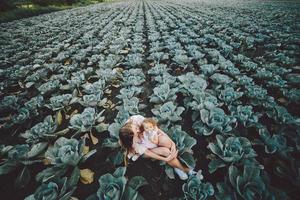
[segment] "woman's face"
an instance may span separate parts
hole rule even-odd
[[[131,125],[132,129],[133,133],[134,131],[134,136],[137,137],[140,131],[139,127],[137,125],[133,124]]]

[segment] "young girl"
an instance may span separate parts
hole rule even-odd
[[[169,136],[164,133],[165,132],[160,131],[155,120],[151,118],[145,118],[142,123],[142,127],[145,140],[146,140],[150,141],[148,142],[154,144],[157,146],[161,147],[165,147],[171,150],[172,146],[174,145],[172,141],[169,137]]]
[[[134,161],[142,155],[146,158],[150,158],[164,161],[171,166],[174,167],[175,171],[179,176],[182,180],[186,180],[188,178],[187,173],[190,175],[196,174],[196,172],[181,164],[177,157],[178,152],[173,141],[172,142],[174,145],[174,151],[170,151],[165,147],[159,147],[148,149],[142,142],[143,136],[140,131],[142,122],[145,118],[140,115],[135,115],[130,117],[125,124],[119,131],[119,139],[120,137],[119,143],[126,151],[125,163],[126,167],[130,158]]]

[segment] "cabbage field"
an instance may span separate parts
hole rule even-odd
[[[300,175],[300,3],[296,1],[214,0],[133,0],[106,3],[71,9],[0,24],[0,189],[1,199],[52,200],[84,199],[115,200],[165,200],[201,200],[206,199],[229,200],[249,200],[264,199],[268,200],[299,199]],[[162,161],[141,158],[125,167],[123,150],[118,143],[120,128],[130,116],[136,114],[155,118],[176,144],[180,161],[199,173],[181,181],[172,168]]]

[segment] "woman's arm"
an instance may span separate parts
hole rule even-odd
[[[147,157],[153,158],[157,160],[161,160],[167,162],[175,158],[176,156],[177,158],[177,155],[178,151],[172,153],[167,157],[163,157],[157,154],[156,154],[153,152],[147,149],[144,153]]]

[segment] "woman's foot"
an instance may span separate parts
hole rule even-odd
[[[188,179],[188,176],[185,172],[178,168],[174,168],[174,170],[177,174],[181,180],[185,180]]]
[[[196,175],[198,173],[192,169],[190,169],[190,171],[188,173],[189,176],[194,175]]]

